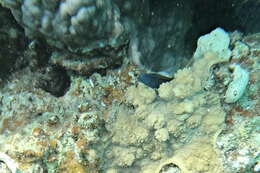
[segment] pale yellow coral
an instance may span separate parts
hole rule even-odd
[[[156,92],[151,88],[150,88],[145,85],[141,83],[139,83],[137,87],[133,86],[128,88],[127,91],[126,96],[126,100],[134,105],[150,104],[151,103],[155,100],[156,96]]]
[[[191,101],[186,101],[182,102],[173,104],[174,109],[173,110],[174,113],[176,114],[191,113],[194,111],[194,103]]]
[[[155,90],[148,88],[142,84],[131,87],[127,90],[126,97],[127,101],[138,107],[130,114],[118,114],[118,121],[114,123],[122,125],[115,125],[114,131],[113,142],[129,146],[134,144],[140,146],[143,154],[147,151],[152,151],[147,156],[152,160],[141,159],[135,164],[140,165],[140,173],[159,173],[163,166],[172,163],[176,165],[180,168],[182,173],[195,173],[199,172],[212,173],[222,173],[222,168],[217,159],[217,155],[213,143],[216,135],[221,129],[224,123],[225,114],[221,106],[218,94],[214,94],[204,89],[210,76],[210,68],[215,64],[224,61],[223,58],[219,58],[215,53],[209,52],[205,52],[202,57],[197,59],[191,67],[178,70],[173,80],[163,84],[159,87],[158,92],[159,97],[157,100]],[[123,167],[132,163],[133,153],[124,153],[131,162],[124,161]],[[171,145],[166,147],[167,141],[171,142]],[[199,141],[203,138],[203,142]]]
[[[124,145],[133,144],[138,145],[144,142],[147,138],[149,134],[149,131],[140,123],[135,119],[134,115],[130,114],[124,109],[122,109],[117,119],[112,128],[113,134],[112,141],[115,143],[123,144]]]
[[[167,129],[166,128],[162,128],[155,131],[155,137],[158,141],[163,142],[167,141],[169,138],[169,134]]]
[[[114,147],[112,153],[115,158],[115,163],[119,166],[131,166],[135,160],[135,149],[133,148],[128,148]]]
[[[108,173],[118,173],[118,171],[116,169],[112,168],[109,169],[105,172]]]
[[[165,124],[165,115],[162,113],[164,112],[154,111],[151,113],[150,113],[146,119],[146,121],[145,121],[148,127],[150,127],[156,129],[162,128]]]
[[[178,70],[176,74],[175,75],[175,79],[171,82],[168,83],[164,85],[160,86],[159,91],[159,96],[162,96],[160,97],[168,99],[170,98],[174,98],[174,96],[178,98],[184,98],[190,95],[195,91],[193,90],[197,90],[197,88],[194,88],[194,82],[196,79],[194,75],[193,77],[193,73],[191,69],[189,68],[185,68],[181,70]],[[171,91],[171,94],[167,94],[170,93]]]
[[[158,90],[159,96],[159,97],[163,99],[168,100],[172,99],[173,95],[174,97],[173,88],[172,81],[170,82],[166,82],[161,84]]]
[[[182,129],[181,131],[183,124],[183,122],[173,119],[175,120],[171,120],[167,121],[167,128],[170,134],[172,134],[176,137],[178,136],[182,133]]]

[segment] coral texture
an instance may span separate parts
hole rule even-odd
[[[123,25],[123,20],[117,4],[110,0],[98,0],[94,1],[90,0],[73,0],[59,1],[43,0],[45,1],[38,0],[12,1],[12,3],[4,0],[2,3],[11,9],[18,22],[22,24],[25,29],[26,35],[32,38],[35,37],[44,37],[52,46],[63,48],[68,48],[72,51],[87,52],[87,51],[108,46],[116,47],[125,41],[125,37],[129,28]],[[128,0],[129,8],[132,8],[132,2]]]
[[[172,171],[186,173],[196,173],[200,172],[209,173],[231,173],[241,171],[245,172],[258,169],[259,157],[259,123],[260,101],[259,88],[260,84],[259,75],[260,35],[256,34],[234,39],[235,34],[229,34],[231,51],[239,43],[248,45],[249,51],[247,55],[240,58],[223,59],[218,53],[208,50],[202,53],[201,57],[195,58],[192,65],[178,70],[171,81],[161,84],[159,89],[152,89],[139,82],[137,76],[140,71],[126,61],[120,69],[107,70],[105,75],[94,73],[88,78],[69,72],[70,84],[64,95],[58,97],[34,85],[38,74],[27,67],[10,76],[9,82],[4,83],[0,91],[0,147],[2,152],[18,164],[18,169],[24,172],[37,173],[41,172],[60,173],[82,172],[118,173],[122,172],[129,173],[168,173]],[[234,64],[248,71],[249,81],[242,96],[234,104],[225,103],[225,94],[230,84],[233,80],[233,72],[228,69]],[[243,50],[243,47],[237,47],[234,51]],[[3,170],[9,169],[4,166]]]

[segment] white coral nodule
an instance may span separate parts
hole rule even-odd
[[[0,161],[4,162],[10,170],[12,173],[21,173],[20,169],[19,171],[18,169],[18,165],[11,157],[6,154],[2,152],[0,152]]]
[[[234,64],[230,65],[230,68],[233,69],[233,75],[232,73],[233,78],[232,82],[229,84],[225,95],[225,102],[228,103],[234,103],[242,96],[245,91],[246,88],[249,81],[249,72],[246,70],[240,67],[240,65]]]

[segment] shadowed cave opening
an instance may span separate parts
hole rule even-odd
[[[191,1],[172,0],[174,1],[166,0],[163,1],[149,0],[150,12],[149,24],[147,27],[152,34],[144,34],[144,38],[140,37],[141,40],[146,40],[144,46],[140,46],[140,53],[150,40],[150,42],[155,42],[155,48],[152,49],[149,54],[144,53],[140,61],[146,70],[146,71],[158,74],[165,74],[173,77],[174,73],[179,69],[188,65],[197,45],[197,41],[199,37],[208,33],[218,27],[222,27],[225,31],[230,32],[237,30],[245,34],[260,32],[260,3],[252,0],[247,1],[225,0],[197,0]],[[169,80],[163,80],[162,76],[146,75],[145,78],[140,77],[140,81],[153,88],[158,88],[160,84]]]

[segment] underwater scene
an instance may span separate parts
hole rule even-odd
[[[260,173],[260,0],[85,0],[0,0],[0,173]]]

